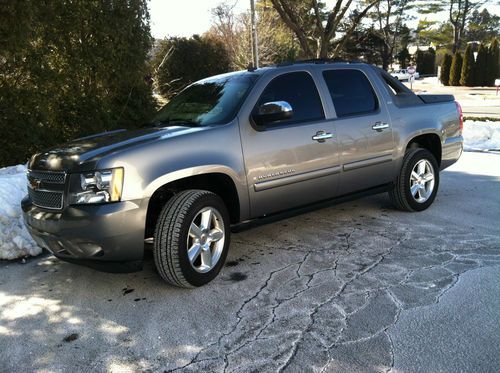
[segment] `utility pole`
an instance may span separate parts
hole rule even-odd
[[[258,68],[259,66],[258,45],[258,40],[256,24],[255,11],[255,7],[254,0],[250,0],[251,10],[251,18],[252,40],[252,48],[253,62],[254,68]]]

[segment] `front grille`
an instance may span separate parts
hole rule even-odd
[[[29,195],[34,205],[45,208],[54,209],[61,209],[63,205],[63,192],[57,192],[41,190],[34,190],[29,186],[28,191]]]
[[[30,170],[28,173],[28,177],[31,178],[39,180],[43,182],[55,183],[60,184],[64,184],[66,174],[63,172],[38,171],[36,171]]]
[[[37,171],[29,170],[27,175],[28,179],[28,193],[34,205],[44,208],[51,209],[62,209],[63,205],[64,185],[66,174],[63,172]]]

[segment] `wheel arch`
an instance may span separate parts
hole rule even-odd
[[[439,166],[441,165],[442,155],[442,144],[441,139],[438,134],[433,132],[428,132],[430,133],[426,133],[415,135],[408,140],[405,148],[406,150],[411,149],[417,147],[423,148],[429,150],[434,156]]]
[[[241,194],[238,190],[237,184],[231,176],[226,173],[214,171],[176,178],[169,180],[163,184],[156,186],[149,199],[146,216],[145,231],[145,238],[153,237],[154,228],[159,215],[166,202],[175,194],[188,189],[194,189],[207,190],[216,194],[223,200],[228,210],[232,224],[240,221],[242,206],[241,199]]]

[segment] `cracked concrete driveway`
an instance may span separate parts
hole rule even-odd
[[[465,153],[459,163],[442,173],[440,192],[434,205],[426,212],[410,214],[392,210],[385,194],[327,208],[234,235],[228,261],[219,278],[205,287],[193,290],[176,289],[163,284],[154,270],[151,256],[147,256],[144,271],[132,274],[106,274],[59,261],[48,255],[27,262],[0,264],[0,371],[200,371],[381,371],[497,371],[500,364],[500,223],[500,154]]]

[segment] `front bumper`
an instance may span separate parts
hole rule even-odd
[[[25,224],[33,238],[40,246],[50,251],[57,257],[64,260],[85,264],[95,263],[95,267],[99,269],[105,269],[103,265],[127,262],[139,262],[143,260],[144,246],[144,235],[148,200],[128,201],[98,205],[69,206],[59,213],[34,206],[28,195],[21,202]]]

